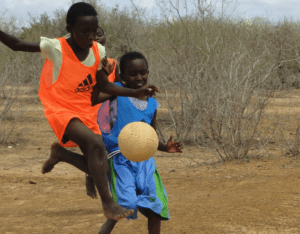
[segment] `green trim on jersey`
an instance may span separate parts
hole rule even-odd
[[[155,171],[154,175],[156,187],[156,194],[158,198],[159,198],[163,205],[162,212],[161,210],[160,216],[164,218],[168,218],[168,200],[164,190],[164,187],[159,173],[155,162]]]
[[[113,158],[111,158],[109,159],[110,175],[110,182],[111,190],[113,197],[113,199],[117,204],[118,202],[116,190],[116,181],[117,177],[113,166]]]

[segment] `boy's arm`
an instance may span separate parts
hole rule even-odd
[[[181,154],[182,144],[179,142],[173,142],[172,139],[173,137],[171,136],[168,141],[167,144],[162,143],[164,142],[159,141],[159,143],[158,150],[161,151],[171,153],[180,152]],[[157,111],[155,111],[155,113],[151,123],[151,125],[156,131],[156,119]]]
[[[115,96],[125,96],[136,97],[149,96],[147,95],[153,96],[155,92],[159,92],[159,91],[156,86],[150,85],[147,86],[142,88],[136,89],[134,89],[124,88],[117,85],[108,81],[107,75],[108,75],[107,71],[104,69],[100,69],[102,70],[97,71],[96,78],[97,81],[96,86],[99,91],[105,93]]]
[[[32,43],[26,42],[15,37],[4,32],[0,30],[0,41],[8,47],[14,51],[34,52],[41,52],[39,43]]]
[[[98,88],[95,87],[97,86],[94,86],[91,98],[92,104],[92,106],[96,105],[100,103],[102,103],[108,100],[113,98],[114,96],[109,94],[103,93],[100,92]]]
[[[93,106],[97,104],[102,103],[108,100],[116,96],[114,96],[109,94],[103,93],[101,93],[99,89],[95,86],[94,86],[91,98],[92,103],[92,107]],[[102,66],[105,67],[108,73],[112,73],[113,71],[114,64],[111,65],[111,67],[107,67],[110,66],[106,57],[102,60]],[[117,63],[115,71],[115,81],[113,82],[122,82],[122,81],[119,76],[119,68]]]

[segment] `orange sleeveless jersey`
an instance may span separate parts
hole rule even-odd
[[[115,80],[115,74],[117,63],[118,62],[115,62],[114,69],[112,73],[108,76],[108,80],[111,82],[114,82]],[[108,58],[108,60],[112,65],[115,60],[111,58]]]
[[[57,80],[52,85],[52,70],[53,66],[51,60],[46,60],[41,75],[39,94],[40,99],[45,109],[44,111],[47,119],[59,140],[61,145],[67,147],[74,147],[78,145],[69,140],[66,144],[62,143],[62,139],[66,128],[71,119],[76,118],[80,119],[83,123],[95,133],[101,135],[96,119],[99,105],[92,107],[91,102],[91,93],[96,82],[96,73],[99,67],[100,59],[97,43],[94,41],[92,48],[96,59],[94,66],[90,67],[85,66],[80,62],[67,42],[65,38],[57,38],[60,42],[62,51],[62,66]]]

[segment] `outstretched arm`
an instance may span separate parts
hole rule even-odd
[[[0,41],[8,47],[14,51],[34,52],[41,52],[39,43],[32,43],[26,42],[15,37],[4,32],[0,30]]]
[[[162,143],[164,142],[159,141],[159,143],[158,150],[161,151],[170,153],[174,153],[179,152],[181,153],[182,145],[180,142],[173,142],[172,139],[173,137],[171,136],[168,141],[167,144]],[[157,111],[156,111],[152,120],[151,125],[156,131],[156,119]]]
[[[92,106],[97,105],[97,104],[102,103],[108,100],[114,98],[112,97],[116,97],[114,96],[109,94],[103,93],[102,94],[96,86],[94,86],[91,98],[92,104]]]
[[[125,88],[119,86],[113,83],[109,82],[107,76],[108,76],[108,72],[103,68],[97,72],[96,77],[97,81],[96,88],[101,92],[116,96],[124,96],[137,97],[148,96],[148,95],[152,96],[156,93],[154,92],[159,92],[158,88],[157,87],[153,85],[149,85],[145,87],[137,89],[133,89]]]
[[[92,101],[92,106],[96,105],[97,104],[102,103],[106,101],[114,98],[115,96],[113,95],[100,92],[98,88],[95,86],[93,90],[91,99]],[[113,82],[122,82],[122,81],[119,75],[119,67],[117,63],[115,71],[115,81]],[[108,63],[108,61],[105,57],[102,61],[103,66],[109,66]],[[106,72],[110,73],[113,72],[114,64],[113,65],[112,63],[111,68],[106,69],[109,70]]]
[[[100,92],[99,87],[98,89],[96,84],[93,89],[93,91],[91,97],[92,106],[96,105],[97,104],[102,103],[114,97],[113,95]],[[109,75],[113,72],[115,63],[115,60],[113,64],[112,63],[111,65],[107,58],[108,57],[106,57],[101,60],[103,69],[106,71],[107,75]],[[115,82],[120,82],[120,78],[116,76],[119,71],[118,69],[118,65],[116,65]]]

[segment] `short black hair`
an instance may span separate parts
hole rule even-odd
[[[81,16],[97,16],[97,13],[94,7],[87,3],[83,2],[79,2],[74,4],[68,9],[66,21],[67,25],[69,25],[73,26],[76,22],[77,18]]]
[[[137,59],[144,59],[145,62],[148,68],[148,64],[146,59],[141,53],[133,51],[134,52],[128,52],[121,57],[120,62],[120,70],[121,74],[124,74],[125,73],[125,69],[127,61],[131,61]]]

